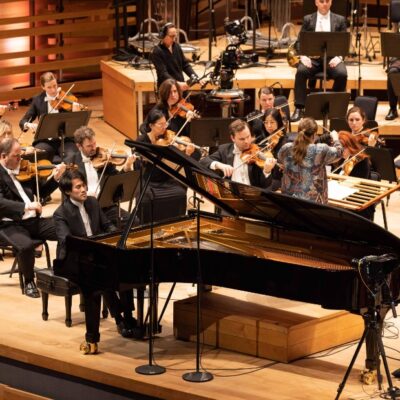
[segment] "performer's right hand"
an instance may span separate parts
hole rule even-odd
[[[33,131],[33,132],[37,132],[36,131],[38,124],[34,123],[30,123],[28,122],[24,124],[24,128],[27,129],[29,129]]]
[[[310,58],[306,56],[300,56],[300,60],[302,64],[306,66],[307,68],[311,68],[312,67],[312,63]]]
[[[187,83],[185,82],[178,81],[177,83],[182,91],[185,91],[189,89],[189,87]]]
[[[32,202],[28,204],[27,204],[25,209],[28,211],[36,211],[36,214],[39,215],[42,213],[42,205],[38,202]]]
[[[224,175],[224,177],[231,177],[234,169],[233,166],[219,162],[216,162],[215,167],[217,169],[222,171]]]

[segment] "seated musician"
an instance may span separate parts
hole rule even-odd
[[[317,8],[317,12],[304,16],[301,32],[346,32],[346,20],[342,15],[335,14],[330,11],[332,0],[315,0],[315,4]],[[303,115],[303,111],[305,106],[307,91],[307,80],[313,78],[317,72],[323,72],[323,62],[322,58],[311,58],[305,55],[301,55],[295,78],[295,109],[291,117],[292,122],[299,121]],[[347,78],[347,72],[346,67],[341,57],[337,56],[328,59],[327,73],[327,77],[334,80],[333,91],[342,92],[346,90]]]
[[[63,108],[56,107],[59,102],[59,94],[61,89],[58,85],[57,80],[54,74],[50,72],[44,72],[40,78],[40,82],[43,92],[33,98],[30,107],[19,123],[21,130],[25,132],[29,129],[35,132],[37,128],[38,124],[34,121],[44,115],[51,113],[66,112]],[[54,157],[57,155],[62,158],[61,140],[56,137],[52,138],[35,141],[33,144],[36,148],[46,151],[49,160],[54,161]],[[64,145],[64,151],[66,156],[69,156],[78,150],[72,140],[66,137]],[[80,105],[76,103],[72,103],[72,111],[80,111]]]
[[[39,202],[34,200],[34,194],[38,197],[36,190],[36,183],[40,187],[40,195],[47,196],[58,187],[57,181],[65,169],[65,165],[61,165],[55,169],[54,175],[45,182],[36,180],[34,175],[25,174],[24,180],[20,183],[23,174],[20,170],[21,154],[21,146],[16,138],[5,138],[0,143],[0,199],[1,207],[0,235],[3,241],[10,244],[15,250],[19,268],[22,272],[25,284],[24,293],[29,297],[35,298],[40,297],[39,292],[34,281],[34,264],[35,240],[57,240],[55,233],[54,224],[52,218],[41,218],[42,206]]]
[[[338,162],[340,168],[336,172],[344,175],[367,179],[371,179],[371,162],[369,157],[363,150],[365,149],[354,137],[351,133],[344,131],[340,131],[338,135],[339,136],[339,140],[343,147],[343,159]],[[375,210],[375,204],[363,210],[355,213],[373,221]]]
[[[95,197],[88,196],[86,179],[83,174],[76,170],[70,169],[65,172],[60,180],[60,189],[65,196],[64,202],[57,209],[54,213],[54,222],[58,241],[57,252],[57,260],[63,260],[66,255],[65,245],[67,236],[72,235],[82,237],[87,237],[116,230],[115,226],[110,222],[102,212]],[[81,288],[85,302],[85,310],[86,332],[85,340],[81,345],[81,351],[85,354],[94,354],[98,352],[97,344],[100,339],[99,329],[101,306],[101,292],[82,286],[73,271],[66,270],[61,262],[56,262],[54,266],[56,274],[69,278]],[[125,337],[133,337],[136,320],[130,315],[129,319],[122,317],[120,311],[120,302],[115,292],[107,289],[103,294],[106,303],[117,325],[118,333]]]
[[[394,91],[393,86],[390,79],[390,75],[396,73],[400,72],[400,58],[393,58],[389,60],[387,83],[387,90],[389,105],[390,108],[388,113],[385,117],[386,120],[393,120],[398,117],[398,113],[397,108],[399,100]]]
[[[328,193],[326,169],[326,165],[331,164],[341,158],[343,152],[343,148],[338,138],[338,134],[334,130],[331,134],[333,139],[333,147],[323,143],[314,144],[318,128],[317,124],[313,118],[303,118],[299,124],[297,137],[293,143],[286,143],[280,150],[278,154],[278,162],[281,166],[283,171],[283,175],[281,183],[281,189],[282,193],[296,197],[313,201],[324,204],[328,203]]]
[[[364,133],[365,129],[364,126],[367,121],[365,111],[359,107],[355,106],[349,109],[346,116],[346,119],[349,126],[353,135],[359,143],[365,146],[375,147],[378,142],[378,134],[377,130],[370,133],[372,134]]]
[[[183,100],[182,91],[177,83],[174,79],[166,79],[161,85],[159,89],[159,102],[152,108],[162,112],[168,122],[168,129],[174,132],[179,132],[182,127],[188,118],[190,120],[194,115],[193,111],[190,110],[186,112],[177,104],[184,104],[182,108],[193,107]],[[147,121],[147,117],[139,129],[141,134],[145,134],[146,132],[148,119]],[[189,135],[189,125],[187,124],[183,129],[181,134],[187,136]]]
[[[135,164],[135,169],[139,168],[143,168],[143,183],[150,177],[150,181],[145,193],[142,203],[140,205],[140,223],[147,223],[151,221],[151,209],[153,209],[153,220],[158,221],[180,216],[185,215],[187,202],[186,195],[186,188],[170,176],[156,168],[153,168],[151,163],[143,162],[138,160]],[[146,133],[139,136],[136,141],[146,143],[168,145],[168,141],[167,136],[171,135],[171,131],[167,130],[167,123],[166,118],[163,112],[154,108],[150,112],[147,118],[147,126]],[[200,155],[190,143],[183,151],[189,156],[199,159]]]
[[[224,177],[229,178],[233,181],[263,188],[269,188],[272,183],[271,171],[275,164],[274,159],[268,157],[263,168],[259,167],[254,163],[246,162],[247,156],[243,157],[246,153],[245,152],[250,150],[254,142],[254,138],[251,134],[248,124],[240,119],[233,121],[229,126],[232,143],[223,144],[218,147],[217,151],[200,161],[204,166],[213,170],[218,170],[222,171]]]
[[[88,195],[97,197],[100,191],[103,180],[99,182],[100,177],[104,178],[110,175],[114,175],[120,173],[112,162],[107,162],[106,159],[98,164],[94,161],[99,152],[99,148],[97,145],[95,132],[90,128],[86,126],[82,126],[74,132],[74,138],[78,151],[70,155],[66,159],[66,163],[70,163],[77,166],[79,171],[84,175],[88,184]],[[109,220],[118,227],[119,225],[119,208],[115,205],[102,210]],[[122,169],[123,172],[132,171],[135,155],[129,155]],[[121,215],[122,221],[126,220],[129,216],[128,212],[121,210]]]

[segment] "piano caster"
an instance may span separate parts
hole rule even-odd
[[[360,380],[363,384],[370,385],[375,384],[375,383],[377,380],[377,370],[374,370],[366,369],[362,371],[360,375]]]

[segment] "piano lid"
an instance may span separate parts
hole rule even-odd
[[[324,205],[251,186],[245,185],[221,178],[210,170],[205,168],[198,162],[172,146],[167,147],[127,140],[125,144],[131,147],[155,164],[159,168],[174,177],[180,182],[206,198],[229,214],[267,222],[273,225],[292,230],[308,232],[338,240],[357,242],[362,242],[373,247],[379,247],[383,250],[400,254],[400,238],[387,231],[378,225],[364,218],[344,209]],[[184,167],[185,175],[180,172],[170,164]]]

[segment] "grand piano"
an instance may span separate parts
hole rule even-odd
[[[202,280],[204,284],[220,286],[317,304],[329,309],[341,309],[360,314],[368,307],[369,292],[374,265],[363,271],[359,267],[358,260],[388,254],[389,263],[379,272],[379,276],[384,274],[385,289],[381,296],[382,306],[391,302],[387,299],[388,287],[395,302],[399,297],[400,274],[399,270],[400,239],[374,223],[344,209],[322,205],[222,179],[173,147],[163,147],[131,141],[125,141],[156,167],[173,176],[184,185],[192,189],[197,195],[209,200],[223,212],[219,214],[194,211],[184,217],[155,224],[151,230],[149,226],[131,228],[132,223],[122,232],[87,239],[74,237],[67,238],[67,257],[57,272],[81,284],[98,289],[112,288],[117,289],[125,285],[149,284],[149,267],[152,256],[154,261],[155,282],[197,282],[198,261],[201,267]]]

